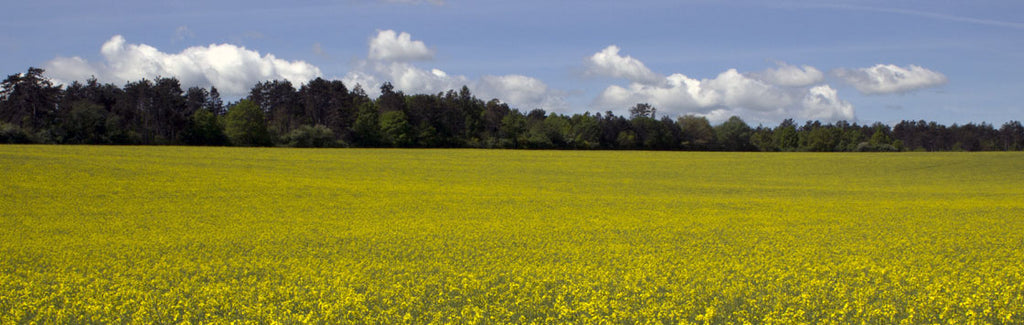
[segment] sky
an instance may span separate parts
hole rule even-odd
[[[716,123],[736,114],[752,125],[776,126],[783,119],[895,124],[901,120],[927,120],[946,124],[987,122],[997,126],[1024,116],[1024,1],[866,0],[798,1],[773,0],[673,1],[466,1],[459,0],[171,1],[4,1],[5,19],[0,22],[0,73],[15,74],[36,66],[46,69],[46,76],[61,84],[92,77],[118,85],[144,78],[177,77],[184,86],[217,87],[226,99],[240,99],[256,82],[284,78],[298,86],[315,77],[342,80],[350,89],[357,84],[374,97],[385,80],[406,93],[435,93],[467,86],[481,99],[497,98],[522,111],[538,108],[564,114],[612,111],[622,116],[636,103],[651,103],[660,116],[702,115]]]

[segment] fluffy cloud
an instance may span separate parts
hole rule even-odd
[[[349,85],[361,85],[370,96],[379,96],[379,86],[386,81],[391,82],[397,89],[410,94],[424,93],[428,94],[460,89],[463,85],[469,87],[476,97],[486,100],[496,97],[514,107],[526,110],[536,108],[552,111],[564,110],[567,106],[563,93],[552,89],[538,79],[520,75],[484,75],[477,81],[461,75],[451,75],[440,69],[422,69],[406,62],[377,62],[369,61],[361,64],[347,74],[341,81]]]
[[[914,65],[904,67],[888,64],[879,64],[872,67],[855,69],[837,69],[833,71],[833,75],[856,88],[860,92],[866,94],[881,94],[902,93],[925,88],[935,87],[944,84],[948,81],[946,76],[938,72]]]
[[[86,60],[77,56],[69,58],[63,57],[58,57],[44,64],[48,76],[54,79],[59,83],[69,83],[72,81],[84,81],[94,76],[105,81],[111,81],[109,77],[100,73],[98,67],[90,63]]]
[[[782,62],[777,62],[778,67],[774,69],[767,69],[763,71],[750,74],[754,77],[775,85],[791,87],[798,87],[809,86],[820,82],[824,80],[824,76],[821,71],[811,66],[805,65],[799,67]]]
[[[801,105],[803,110],[800,115],[805,119],[824,120],[848,120],[853,118],[854,114],[854,109],[851,103],[839,99],[836,90],[827,85],[820,85],[809,89],[802,100]]]
[[[550,89],[547,85],[538,79],[520,75],[505,75],[503,76],[484,76],[475,84],[477,93],[483,98],[498,98],[516,107],[526,110],[537,108],[556,111],[565,109],[567,105],[561,92]]]
[[[655,82],[635,79],[627,86],[612,85],[605,89],[594,102],[597,107],[619,108],[628,107],[640,102],[648,102],[667,114],[696,114],[705,116],[716,122],[723,121],[733,114],[755,121],[775,121],[790,117],[831,121],[840,120],[850,120],[854,118],[854,108],[850,103],[839,99],[837,91],[828,85],[809,86],[824,79],[820,71],[810,66],[798,67],[780,63],[780,68],[754,73],[742,73],[732,68],[710,79],[695,79],[679,73],[669,75]],[[631,59],[636,61],[634,66],[643,66],[638,60]]]
[[[186,86],[215,86],[224,94],[231,96],[245,95],[256,82],[277,79],[286,79],[297,84],[303,83],[320,75],[319,68],[303,61],[289,61],[277,58],[271,54],[262,55],[258,52],[230,44],[214,44],[204,47],[190,47],[179,53],[164,53],[153,47],[145,44],[128,44],[122,35],[116,35],[102,45],[101,52],[105,63],[91,63],[79,57],[65,58],[61,56],[44,64],[49,75],[61,82],[86,79],[93,76],[103,82],[119,83],[160,76],[177,78]]]
[[[740,74],[736,69],[729,69],[713,79],[702,81],[702,85],[712,91],[720,94],[718,104],[730,107],[744,107],[758,109],[770,109],[785,106],[794,101],[785,90],[759,80]]]
[[[462,87],[467,82],[467,78],[460,76],[450,76],[445,72],[439,69],[424,70],[407,63],[401,62],[394,62],[387,64],[380,64],[377,71],[382,73],[395,87],[408,93],[435,93],[451,89],[457,89]]]
[[[413,41],[410,34],[404,32],[398,33],[392,30],[380,30],[377,35],[370,40],[368,57],[373,60],[388,61],[405,61],[428,60],[433,58],[433,51],[429,49],[422,41]]]
[[[428,69],[418,67],[408,61],[416,59],[430,59],[433,55],[421,41],[411,41],[412,37],[407,33],[397,33],[391,30],[381,31],[370,42],[369,59],[360,62],[340,80],[349,85],[361,85],[370,96],[379,96],[379,86],[385,81],[390,82],[399,90],[409,94],[424,93],[436,93],[468,86],[477,97],[483,99],[497,98],[516,108],[525,109],[541,108],[551,111],[563,110],[567,108],[563,93],[552,89],[538,79],[520,75],[485,75],[476,80],[460,75],[451,75],[444,71],[436,68]]]
[[[775,122],[784,118],[796,118],[808,120],[833,121],[844,120],[848,121],[854,118],[854,108],[852,104],[839,98],[836,90],[826,84],[802,89],[803,97],[797,98],[785,106],[775,107],[756,107],[728,106],[712,109],[708,111],[698,110],[692,113],[706,117],[714,123],[720,123],[732,116],[739,116],[750,122]]]
[[[586,61],[588,74],[607,76],[618,78],[624,78],[634,82],[649,84],[659,82],[663,77],[655,73],[648,68],[640,61],[630,56],[624,56],[619,55],[620,48],[614,45],[611,45],[589,57]]]

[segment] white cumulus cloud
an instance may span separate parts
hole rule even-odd
[[[719,74],[716,78],[702,81],[702,85],[713,91],[721,94],[719,105],[730,107],[743,107],[759,109],[768,109],[780,107],[787,105],[793,101],[789,93],[783,89],[756,79],[740,74],[736,69],[730,69]]]
[[[809,86],[820,82],[824,80],[824,74],[819,70],[811,66],[806,65],[800,66],[791,65],[784,62],[777,62],[778,67],[773,69],[767,69],[761,72],[751,73],[751,76],[772,84],[782,86],[796,87]]]
[[[890,64],[878,64],[872,67],[855,69],[837,69],[833,71],[833,75],[856,88],[860,92],[866,94],[884,94],[901,93],[943,85],[948,81],[947,77],[941,73],[915,65],[910,65],[906,67],[902,67]]]
[[[497,98],[521,109],[528,110],[536,108],[540,108],[550,111],[561,111],[568,107],[563,93],[549,88],[545,83],[538,79],[521,75],[483,76],[474,84],[477,94],[484,99]]]
[[[439,69],[435,69],[427,70],[418,68],[408,63],[402,62],[393,62],[388,64],[379,64],[377,71],[383,75],[388,80],[397,88],[411,94],[428,93],[426,94],[435,93],[452,89],[460,89],[468,80],[462,76],[450,76],[445,72]]]
[[[802,100],[801,105],[803,110],[800,115],[802,118],[818,120],[848,120],[853,118],[854,114],[854,108],[849,102],[839,99],[837,91],[830,86],[826,85],[820,85],[809,89]]]
[[[283,79],[300,84],[321,75],[320,69],[313,65],[302,61],[291,61],[280,59],[271,54],[262,55],[258,52],[230,44],[213,44],[203,47],[190,47],[179,53],[166,53],[146,44],[130,44],[120,35],[115,35],[101,46],[101,53],[105,61],[101,63],[92,63],[79,57],[57,57],[44,65],[49,75],[61,82],[84,80],[92,76],[103,82],[119,83],[157,77],[177,77],[184,86],[215,86],[224,94],[231,96],[245,95],[255,83],[266,80]]]
[[[634,82],[645,83],[657,83],[664,77],[655,73],[648,68],[640,61],[630,56],[623,56],[619,55],[620,48],[615,45],[611,45],[594,54],[586,59],[588,74],[606,76],[618,78],[624,78]]]
[[[353,86],[359,83],[371,97],[379,95],[379,87],[384,82],[391,82],[395,88],[409,94],[434,94],[451,90],[457,90],[464,86],[469,87],[476,97],[485,100],[496,98],[514,107],[526,110],[536,108],[552,111],[564,110],[568,107],[564,99],[564,93],[550,88],[539,79],[520,75],[485,75],[476,80],[460,75],[451,75],[440,69],[422,69],[407,62],[375,62],[371,61],[362,63],[341,79],[344,83]]]
[[[476,80],[462,75],[450,74],[438,68],[427,69],[418,67],[409,61],[433,58],[433,52],[427,50],[427,46],[421,41],[413,41],[410,34],[387,30],[378,31],[378,35],[371,40],[368,60],[359,61],[341,80],[352,87],[359,83],[370,96],[379,96],[379,87],[384,82],[391,82],[395,88],[409,94],[434,94],[451,90],[457,90],[464,86],[469,87],[476,97],[485,100],[497,98],[514,107],[526,110],[536,108],[552,111],[566,110],[567,106],[563,92],[552,89],[539,79],[520,75],[485,75]]]
[[[727,70],[710,79],[695,79],[680,73],[671,74],[656,81],[633,78],[627,86],[610,85],[594,101],[594,105],[603,108],[621,109],[642,102],[650,103],[666,114],[692,114],[703,115],[715,122],[723,121],[733,114],[755,121],[776,121],[786,118],[813,119],[830,121],[854,119],[854,105],[839,98],[836,90],[827,85],[810,86],[823,80],[823,76],[819,70],[809,66],[798,67],[780,63],[779,68],[751,73],[742,73],[734,69]],[[632,66],[643,66],[639,60],[631,59],[636,61]]]
[[[404,32],[398,33],[392,30],[379,30],[376,36],[371,39],[369,43],[369,53],[368,57],[373,60],[390,61],[407,61],[428,60],[433,58],[433,51],[426,46],[422,41],[413,41],[410,34]]]
[[[83,81],[94,76],[99,80],[102,76],[104,81],[111,81],[105,76],[101,75],[97,67],[80,57],[58,57],[44,64],[48,76],[56,80],[60,83],[69,83],[76,80]]]

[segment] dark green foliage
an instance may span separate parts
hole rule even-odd
[[[868,142],[862,142],[852,151],[863,152],[890,152],[901,151],[896,146],[889,144],[883,144],[875,145]]]
[[[360,105],[359,112],[354,124],[353,129],[355,144],[361,147],[375,147],[380,146],[381,136],[380,115],[379,111],[372,102],[367,102]]]
[[[1002,150],[1024,150],[1024,126],[1018,121],[1011,121],[1004,124],[999,130],[1001,143],[1002,143]]]
[[[185,110],[191,118],[192,113],[199,110],[207,110],[213,113],[213,110],[208,110],[208,103],[210,100],[210,94],[206,89],[198,87],[190,87],[185,94]]]
[[[630,130],[631,126],[629,120],[621,116],[616,116],[610,111],[606,111],[604,116],[598,116],[599,121],[599,125],[601,132],[599,141],[602,148],[615,149],[630,149],[635,142],[635,134]],[[624,144],[628,147],[623,147]]]
[[[888,133],[884,127],[879,125],[875,127],[875,131],[870,139],[869,144],[875,146],[883,145],[887,145],[891,144],[892,140],[889,136]]]
[[[570,147],[576,149],[597,149],[600,145],[600,125],[597,117],[588,112],[583,114],[574,114],[570,119]]]
[[[216,87],[211,87],[211,88],[208,94],[207,101],[203,107],[208,110],[217,116],[222,116],[226,114],[226,109],[218,91]]]
[[[651,105],[647,103],[638,103],[629,109],[630,119],[635,119],[640,117],[644,117],[654,119],[656,114],[656,108]]]
[[[636,145],[644,149],[665,150],[670,150],[679,149],[682,138],[682,133],[680,128],[670,119],[666,117],[659,121],[652,118],[653,114],[653,107],[650,116],[633,118],[630,123],[633,131],[636,135]]]
[[[285,135],[302,125],[311,123],[316,124],[323,121],[313,122],[303,109],[300,99],[300,95],[289,81],[274,80],[266,82],[257,83],[251,90],[248,99],[254,103],[269,120],[268,129],[274,135]]]
[[[833,128],[823,126],[817,121],[811,122],[809,121],[802,129],[803,132],[800,133],[800,139],[801,149],[805,151],[820,152],[825,152],[834,151],[835,146],[839,143]]]
[[[636,133],[631,130],[624,130],[619,132],[616,138],[616,144],[617,148],[622,149],[636,149],[637,145],[638,145]]]
[[[766,128],[762,126],[758,126],[755,130],[754,128],[750,141],[752,146],[754,146],[757,150],[762,151],[768,152],[773,151],[779,151],[775,144],[771,128]]]
[[[183,133],[183,142],[190,145],[224,146],[228,144],[228,139],[224,132],[224,128],[221,124],[220,120],[211,110],[205,109],[199,109],[194,112],[191,118],[188,126]]]
[[[63,120],[60,129],[63,134],[63,143],[74,144],[108,144],[112,143],[111,138],[116,138],[118,135],[117,117],[109,113],[99,105],[86,100],[80,100],[73,104],[70,111]]]
[[[394,91],[394,88],[390,82],[385,82],[380,88],[381,93],[377,100],[377,104],[382,112],[397,111],[405,111],[405,95],[400,91]]]
[[[772,142],[775,148],[781,151],[795,151],[799,149],[799,137],[795,122],[791,119],[785,119],[779,126],[774,129]]]
[[[404,112],[395,110],[382,113],[380,120],[380,132],[383,144],[395,147],[408,147],[414,144],[413,130]]]
[[[502,137],[502,123],[504,118],[511,113],[511,109],[505,104],[496,99],[492,99],[485,104],[484,109],[480,114],[480,136],[483,142],[489,144],[485,147],[496,147]]]
[[[836,151],[855,151],[857,147],[865,138],[864,133],[861,128],[849,124],[844,121],[841,121],[835,125],[839,128],[840,136],[839,143],[836,148]],[[879,122],[878,125],[882,125]]]
[[[19,126],[12,124],[0,122],[0,144],[27,144],[40,142],[33,136],[19,127]]]
[[[314,126],[303,125],[289,133],[285,139],[285,143],[289,146],[293,147],[312,148],[320,148],[337,147],[342,145],[335,139],[333,131],[329,128],[319,124]]]
[[[158,144],[166,144],[173,143],[177,140],[179,132],[185,128],[191,115],[186,109],[184,93],[180,86],[180,82],[174,78],[157,78],[154,83],[152,90],[152,102],[149,125],[153,127],[155,132],[154,142]]]
[[[100,83],[94,78],[62,87],[54,85],[43,76],[43,69],[31,68],[25,73],[9,75],[0,85],[0,143],[135,144],[159,144],[330,147],[342,146],[377,147],[460,147],[489,148],[777,151],[958,151],[1024,150],[1024,128],[1018,120],[1005,123],[998,129],[987,123],[944,126],[935,122],[902,121],[892,127],[879,123],[863,125],[841,121],[830,124],[810,120],[800,127],[790,118],[773,128],[761,125],[753,129],[737,116],[715,126],[704,116],[684,115],[675,120],[663,114],[658,120],[656,107],[641,102],[627,109],[628,116],[618,116],[612,112],[563,115],[536,109],[522,112],[495,98],[485,101],[473,96],[468,87],[432,94],[407,95],[385,82],[378,98],[370,98],[358,84],[350,90],[341,81],[316,78],[296,89],[290,81],[275,80],[256,83],[244,101],[225,106],[217,88],[192,87],[183,92],[178,79],[160,77],[129,82],[122,87]]]
[[[0,84],[0,123],[7,123],[16,125],[20,128],[29,132],[49,127],[52,123],[57,111],[57,105],[61,90],[60,87],[53,86],[51,82],[43,76],[44,69],[30,67],[26,73],[10,75]]]
[[[252,101],[246,100],[241,100],[229,109],[225,119],[225,133],[233,145],[240,146],[268,146],[272,144],[266,122],[262,111]]]
[[[352,128],[358,113],[358,107],[356,107],[352,97],[346,86],[341,81],[335,80],[330,81],[320,78],[316,78],[301,87],[297,94],[302,104],[302,109],[291,114],[299,117],[303,124],[315,125],[320,124],[330,128],[338,138],[346,141],[352,138]]]
[[[707,118],[690,115],[684,115],[677,120],[682,132],[682,147],[686,150],[707,150],[713,146],[716,141],[715,136],[715,132]]]
[[[752,130],[742,119],[736,116],[732,116],[725,122],[715,127],[715,134],[719,145],[721,149],[729,151],[748,151],[755,150],[750,141]]]
[[[501,146],[507,148],[519,148],[527,142],[527,122],[526,117],[517,110],[512,110],[509,114],[502,118],[501,123],[501,136],[504,142]]]

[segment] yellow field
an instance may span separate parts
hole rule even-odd
[[[206,323],[239,322],[264,323],[663,323],[768,324],[1023,323],[1024,313],[1024,153],[908,153],[886,154],[730,153],[436,150],[331,150],[153,147],[0,146],[0,320],[4,323]]]

